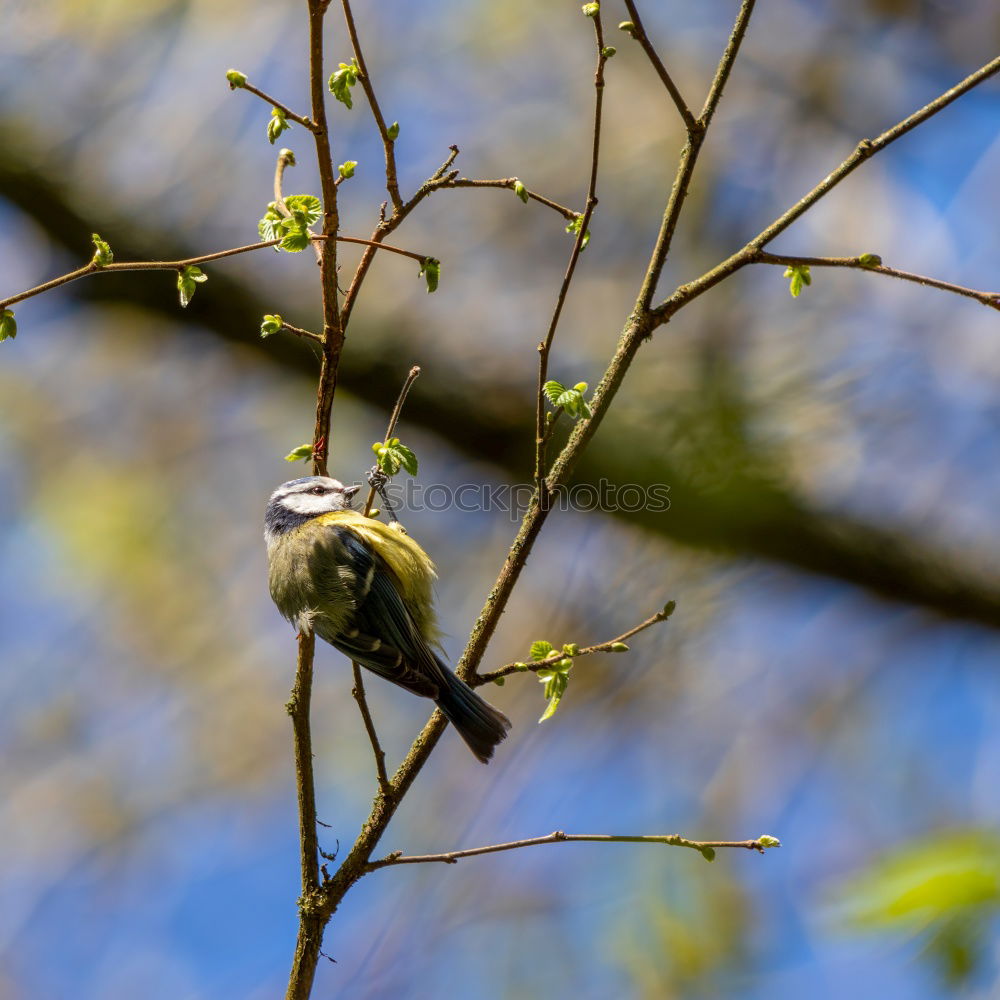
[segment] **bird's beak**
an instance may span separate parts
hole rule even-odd
[[[343,489],[343,494],[350,502],[361,488],[361,485],[354,485]]]

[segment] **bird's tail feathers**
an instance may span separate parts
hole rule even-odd
[[[439,696],[435,703],[455,728],[473,753],[481,762],[488,763],[492,756],[496,745],[505,738],[511,726],[510,720],[501,712],[488,703],[439,661],[439,665],[443,666]]]

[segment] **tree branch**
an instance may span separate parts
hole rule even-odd
[[[776,838],[765,836],[752,840],[736,841],[694,841],[678,835],[603,835],[567,834],[561,831],[555,831],[549,835],[469,849],[437,854],[408,856],[397,852],[376,861],[367,863],[366,870],[373,871],[390,866],[434,862],[453,864],[463,858],[542,845],[569,842],[626,843],[659,844],[689,848],[699,851],[709,861],[714,859],[716,849],[743,849],[765,853],[766,849],[782,846]]]
[[[699,129],[699,124],[674,83],[655,48],[650,41],[633,0],[625,0],[625,5],[629,13],[633,27],[629,34],[640,44],[675,105],[689,134]]]
[[[540,506],[547,507],[549,498],[545,480],[546,436],[544,386],[547,380],[549,355],[561,314],[580,256],[589,237],[589,224],[597,202],[596,192],[599,164],[604,87],[604,68],[607,58],[604,45],[602,17],[599,8],[592,18],[594,24],[597,60],[594,78],[595,95],[590,172],[587,194],[583,213],[546,335],[538,347],[539,357],[536,396],[535,453],[534,480]]]
[[[505,189],[513,191],[520,180],[516,177],[496,179],[475,179],[460,177],[443,177],[433,183],[433,190],[465,188],[494,188]],[[539,194],[525,186],[524,191],[525,196],[557,212],[568,221],[574,221],[579,217],[579,213]]]
[[[301,125],[310,131],[315,132],[317,128],[317,124],[307,117],[300,116],[283,104],[248,82],[245,82],[231,89],[243,89],[257,96],[275,108],[285,117]]]
[[[520,662],[513,662],[484,674],[476,674],[469,683],[474,687],[495,681],[514,673],[527,671],[534,672],[548,668],[570,655],[573,659],[602,652],[624,652],[624,650],[613,650],[614,646],[655,625],[668,619],[675,609],[675,602],[669,601],[662,610],[618,636],[604,642],[581,648],[573,654],[569,654],[562,650],[556,651],[543,659],[528,663]]]
[[[872,140],[863,139],[857,145],[853,153],[809,192],[741,248],[724,261],[692,282],[679,286],[671,296],[651,311],[652,330],[665,323],[682,307],[754,260],[759,251],[785,230],[864,162],[919,125],[941,111],[953,101],[1000,71],[1000,57],[996,57],[940,96]]]
[[[395,212],[402,208],[402,201],[400,196],[394,150],[394,139],[389,136],[387,127],[373,88],[358,36],[349,0],[342,0],[344,14],[355,57],[360,71],[358,76],[366,95],[384,146],[386,178],[386,188]]]
[[[872,261],[882,259],[869,254],[851,257],[818,257],[777,255],[761,250],[751,257],[749,263],[760,263],[781,266],[797,266],[843,268],[856,269],[884,275],[928,287],[940,289],[975,300],[1000,312],[1000,292],[986,292],[977,290],[921,275],[892,268]]]

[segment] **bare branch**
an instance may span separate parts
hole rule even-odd
[[[663,609],[615,638],[583,648],[572,654],[572,659],[603,652],[618,652],[612,648],[617,644],[621,643],[640,632],[668,619],[675,609],[675,602],[670,601]],[[554,652],[543,659],[529,663],[513,662],[488,673],[475,675],[470,683],[474,687],[497,680],[514,673],[527,671],[534,672],[551,667],[570,654],[560,650]]]
[[[352,661],[354,684],[352,693],[358,705],[372,748],[376,766],[376,773],[379,790],[383,795],[390,794],[392,790],[388,777],[385,764],[385,753],[380,743],[366,698],[360,663]]]
[[[499,188],[513,191],[519,181],[517,177],[497,179],[475,179],[456,177],[451,179],[443,178],[434,185],[434,190],[443,189],[468,188]],[[539,194],[525,187],[524,192],[526,197],[550,208],[557,212],[570,222],[579,217],[579,213]]]
[[[678,835],[603,835],[567,834],[561,831],[555,831],[549,835],[469,849],[437,854],[408,856],[397,852],[376,861],[368,863],[365,870],[372,871],[390,866],[434,862],[453,864],[463,858],[550,844],[572,842],[625,843],[660,844],[695,849],[709,860],[714,859],[716,849],[745,849],[764,854],[767,848],[781,847],[776,838],[763,836],[757,839],[740,841],[694,841]]]
[[[782,266],[796,266],[843,268],[856,269],[884,275],[925,286],[940,289],[975,300],[1000,312],[1000,292],[991,292],[979,291],[966,287],[921,275],[896,269],[871,261],[871,254],[852,257],[819,257],[776,255],[764,251],[760,251],[751,258],[750,263],[761,263]]]
[[[702,130],[707,129],[721,98],[746,33],[756,0],[743,0],[725,49],[719,63],[699,119]]]
[[[693,114],[674,83],[655,48],[650,41],[633,0],[625,0],[625,4],[634,27],[630,34],[640,44],[675,105],[689,134],[699,129],[699,122],[694,118]]]

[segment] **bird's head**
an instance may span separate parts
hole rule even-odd
[[[281,533],[321,514],[352,509],[354,497],[361,487],[357,485],[346,486],[331,477],[311,476],[288,481],[277,488],[271,495],[265,516],[265,527],[267,536]]]

